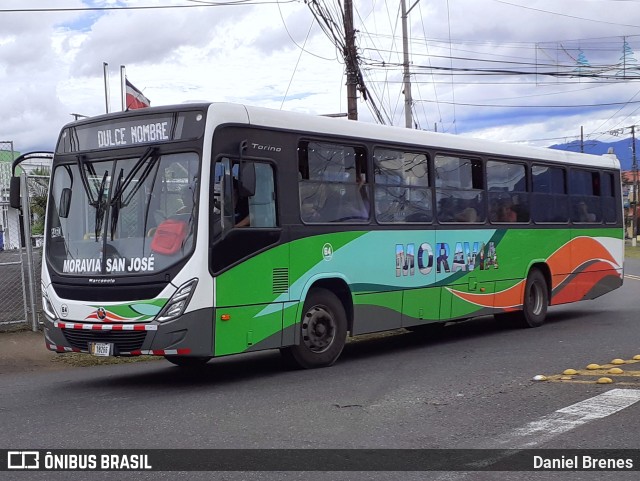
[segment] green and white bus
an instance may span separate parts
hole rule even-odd
[[[199,365],[214,357],[275,348],[304,369],[332,365],[342,352],[347,336],[402,328],[415,329],[488,314],[534,328],[544,323],[548,306],[595,298],[622,285],[624,241],[619,162],[614,155],[592,156],[224,103],[199,103],[122,112],[73,122],[62,129],[53,158],[44,247],[42,286],[46,345],[50,350],[108,356],[158,355],[180,366]]]

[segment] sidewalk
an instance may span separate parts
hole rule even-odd
[[[44,336],[42,332],[34,332],[25,327],[7,331],[0,331],[0,375],[30,372],[39,372],[91,366],[156,361],[164,359],[158,356],[112,357],[95,357],[87,354],[73,353],[58,354],[45,348]]]
[[[5,374],[40,371],[45,371],[66,369],[73,366],[55,359],[58,357],[55,352],[49,351],[45,346],[43,332],[35,332],[28,330],[16,330],[7,332],[0,332],[0,375]]]

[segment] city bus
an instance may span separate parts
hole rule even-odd
[[[543,324],[549,306],[593,299],[622,286],[624,242],[619,162],[614,155],[587,155],[226,103],[195,103],[114,113],[76,121],[63,127],[53,155],[42,265],[42,291],[45,345],[57,353],[78,352],[99,356],[162,356],[178,366],[199,366],[214,357],[278,348],[288,362],[306,369],[331,365],[339,358],[348,336],[400,329],[418,331],[477,316],[492,315],[500,321],[534,328]]]

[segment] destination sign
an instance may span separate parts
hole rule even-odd
[[[65,128],[60,137],[57,148],[57,152],[62,153],[129,147],[143,144],[147,145],[157,143],[185,140],[192,140],[200,138],[204,131],[204,114],[200,110],[175,113],[164,113],[152,115],[129,116],[106,121],[102,120],[94,123],[86,123]]]
[[[171,140],[168,130],[169,122],[164,121],[132,126],[128,128],[123,127],[107,129],[97,131],[97,140],[99,148],[129,145],[152,142],[166,141]]]

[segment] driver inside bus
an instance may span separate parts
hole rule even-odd
[[[249,208],[248,199],[247,197],[239,197],[239,185],[237,179],[233,179],[233,186],[234,208],[234,217],[235,227],[243,227],[250,226]]]
[[[187,214],[193,212],[194,202],[194,192],[190,186],[186,186],[181,190],[181,194],[182,206],[176,212],[176,214]]]

